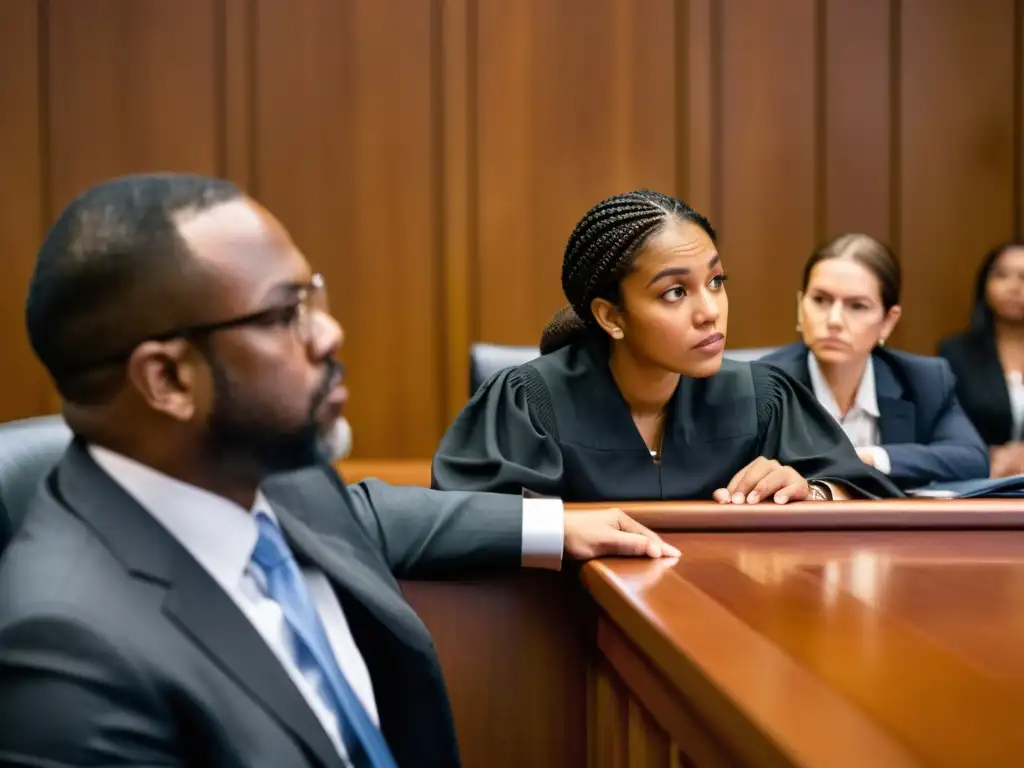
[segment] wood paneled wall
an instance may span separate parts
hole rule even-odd
[[[975,267],[990,245],[1022,233],[1023,183],[1022,0],[291,0],[3,0],[0,11],[0,242],[5,278],[0,285],[0,346],[5,374],[0,389],[0,419],[52,411],[56,400],[25,343],[21,308],[35,249],[46,226],[74,193],[104,176],[155,169],[196,171],[235,178],[279,216],[329,283],[335,309],[345,327],[357,456],[426,457],[465,398],[467,348],[472,339],[531,345],[561,300],[559,277],[562,246],[580,215],[601,197],[643,185],[679,195],[712,218],[731,279],[731,346],[778,344],[794,339],[794,297],[801,264],[817,242],[845,230],[863,230],[893,243],[905,265],[904,319],[894,343],[921,353],[966,322]]]

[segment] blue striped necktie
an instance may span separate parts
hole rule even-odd
[[[315,669],[320,673],[322,701],[336,716],[343,743],[354,768],[398,768],[379,729],[373,722],[340,669],[301,572],[276,522],[262,512],[256,512],[259,534],[252,559],[265,573],[268,596],[279,605],[294,639],[295,660],[300,670]]]

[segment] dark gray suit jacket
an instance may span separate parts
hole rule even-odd
[[[342,765],[339,756],[295,685],[241,611],[178,542],[94,463],[84,446],[75,442],[42,486],[21,529],[0,562],[0,764],[14,766],[182,766],[294,768]],[[371,675],[383,731],[400,766],[458,766],[459,758],[451,712],[438,659],[428,631],[403,598],[397,578],[438,576],[471,568],[520,567],[522,499],[505,495],[444,493],[367,481],[346,489],[332,469],[324,467],[279,476],[263,487],[299,560],[319,567],[331,581]]]

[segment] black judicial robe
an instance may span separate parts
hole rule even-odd
[[[444,435],[432,464],[432,486],[439,489],[521,493],[525,490],[570,501],[659,500],[709,500],[716,489],[726,487],[734,474],[760,455],[792,467],[808,480],[831,480],[860,496],[874,498],[903,496],[886,476],[863,463],[841,428],[806,387],[769,363],[724,361],[720,371],[707,379],[682,378],[668,406],[660,462],[655,463],[608,368],[606,344],[594,341],[561,349],[520,366],[499,372],[480,388]]]

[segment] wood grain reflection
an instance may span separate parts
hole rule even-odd
[[[832,766],[851,765],[1010,766],[1024,764],[1024,732],[1019,727],[1024,708],[1024,531],[770,533],[766,532],[671,534],[668,538],[685,553],[674,565],[612,559],[588,565],[584,581],[635,651],[676,687],[677,698],[745,762]]]

